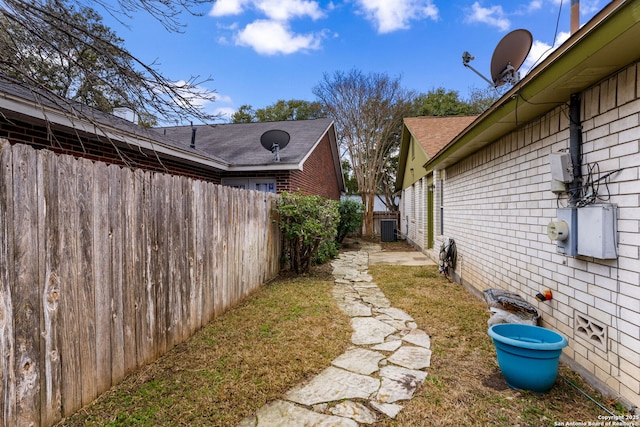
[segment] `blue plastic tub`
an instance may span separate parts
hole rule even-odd
[[[489,327],[488,334],[493,340],[495,346],[498,363],[504,377],[508,385],[515,389],[529,390],[540,393],[548,392],[556,380],[560,356],[563,348],[568,345],[567,339],[560,334],[551,330],[536,326],[521,324],[499,324]]]

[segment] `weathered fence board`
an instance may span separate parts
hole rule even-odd
[[[15,369],[18,425],[27,425],[30,420],[39,418],[40,405],[39,350],[39,339],[40,301],[38,266],[32,259],[38,252],[38,221],[37,180],[36,163],[29,160],[29,150],[21,146],[14,151],[13,188],[13,201],[14,221],[18,232],[14,233],[14,260],[15,278],[10,289],[14,313]]]
[[[272,204],[275,196],[214,185],[182,177],[131,170],[53,154],[0,140],[0,395],[3,399],[0,425],[50,425],[87,404],[136,369],[158,357],[235,304],[277,273],[279,266],[280,242],[277,224],[272,223]]]
[[[43,191],[39,201],[39,221],[43,231],[41,249],[43,253],[40,255],[41,269],[40,280],[44,279],[44,288],[42,296],[43,315],[42,320],[42,343],[40,358],[41,372],[44,377],[42,382],[41,405],[42,411],[41,420],[43,424],[48,420],[60,418],[62,409],[61,400],[61,367],[59,342],[58,338],[60,333],[59,325],[60,319],[59,305],[60,289],[60,279],[59,270],[60,266],[59,235],[58,231],[59,221],[59,207],[57,203],[45,203],[46,200],[53,201],[59,200],[58,189],[58,165],[51,152],[44,152],[40,158],[38,178],[38,187]]]
[[[13,184],[13,152],[0,145],[0,226],[2,227],[0,237],[0,356],[0,365],[1,371],[0,393],[4,403],[3,410],[0,414],[0,425],[11,425],[16,423],[16,396],[15,389],[16,381],[14,364],[15,366],[14,336],[13,325],[12,288],[11,284],[15,281],[12,267],[14,259],[14,249]]]
[[[108,202],[109,208],[107,212],[109,223],[109,242],[108,247],[110,264],[109,268],[110,272],[109,276],[110,281],[104,284],[110,289],[111,295],[109,304],[104,307],[109,307],[110,328],[111,372],[111,383],[116,384],[123,380],[125,376],[124,332],[123,309],[123,247],[126,240],[123,231],[123,204],[122,175],[121,170],[116,166],[112,165],[107,168],[109,185],[108,194]]]

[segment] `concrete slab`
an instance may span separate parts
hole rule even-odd
[[[417,266],[436,265],[436,263],[422,253],[417,251],[408,252],[402,251],[394,252],[396,251],[381,251],[377,252],[371,252],[369,255],[369,265],[396,265]]]

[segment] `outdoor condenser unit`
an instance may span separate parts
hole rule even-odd
[[[388,220],[380,220],[381,236],[381,242],[392,242],[397,240],[396,219]]]

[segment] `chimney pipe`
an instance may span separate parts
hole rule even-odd
[[[193,125],[191,122],[191,129],[192,131],[190,148],[195,149],[195,145],[196,135],[197,128],[193,127]]]
[[[570,33],[573,34],[579,30],[580,24],[580,0],[571,0],[571,4],[570,27]]]

